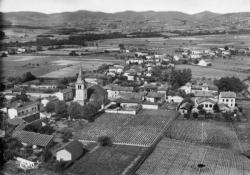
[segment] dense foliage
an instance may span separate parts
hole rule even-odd
[[[243,84],[239,78],[233,77],[222,77],[221,79],[217,80],[214,81],[214,84],[218,87],[219,91],[226,91],[241,92],[244,88],[245,90],[245,85]]]

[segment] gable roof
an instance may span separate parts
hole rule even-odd
[[[198,98],[196,101],[198,105],[199,104],[205,102],[211,102],[209,103],[215,104],[216,102],[210,99],[205,97],[206,98],[201,97],[202,98]]]
[[[125,86],[121,86],[112,84],[108,85],[107,85],[103,87],[103,88],[107,90],[120,91],[128,91],[132,92],[134,89],[134,87]]]
[[[164,97],[164,94],[163,93],[149,92],[147,95],[147,97],[152,98],[160,98]]]
[[[26,131],[21,130],[23,131],[17,131],[13,133],[13,137],[16,137],[19,141],[30,144],[39,146],[44,147],[45,147],[52,141],[53,137],[53,135],[49,135],[32,132]]]
[[[194,96],[197,97],[214,97],[213,93],[208,91],[196,91],[195,93],[194,91]]]
[[[16,117],[16,118],[11,119],[7,119],[7,122],[11,125],[16,125],[14,126],[19,125],[25,123],[25,121],[21,118]]]
[[[82,143],[77,140],[74,140],[66,144],[60,148],[55,152],[57,152],[64,149],[71,153],[72,157],[72,160],[74,160],[81,156],[81,155],[83,152],[83,147]]]
[[[236,98],[236,93],[234,92],[229,91],[227,92],[220,92],[220,97],[223,98]]]

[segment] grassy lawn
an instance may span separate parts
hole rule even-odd
[[[147,146],[152,144],[159,136],[175,117],[176,113],[175,111],[157,110],[144,110],[140,112],[135,116],[131,115],[117,114],[111,114],[105,113],[92,123],[83,124],[81,129],[77,128],[73,128],[74,137],[80,139],[85,140],[96,141],[98,137],[106,135],[110,137],[115,142],[129,144],[143,145]]]
[[[153,152],[136,172],[139,175],[159,174],[160,175],[164,174],[179,175],[203,175],[207,174],[214,175],[236,175],[250,174],[250,160],[245,157],[241,155],[225,149],[220,149],[216,148],[208,147],[197,146],[189,143],[180,141],[176,141],[169,139],[165,138],[158,144]],[[196,166],[200,163],[205,164],[205,167],[201,169]]]
[[[169,138],[180,140],[193,143],[217,147],[222,148],[227,148],[236,151],[240,151],[241,153],[241,146],[238,139],[235,131],[231,122],[224,122],[209,120],[202,121],[200,120],[187,120],[177,119],[172,123],[167,132],[166,136]]]
[[[144,152],[146,148],[139,147],[133,146],[114,145],[110,147],[100,147],[96,150],[83,156],[81,159],[76,162],[70,167],[68,171],[71,173],[77,174],[92,175],[96,174],[97,175],[117,175],[122,173],[131,163],[136,157],[140,155]]]

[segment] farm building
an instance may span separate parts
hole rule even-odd
[[[216,102],[208,98],[204,98],[203,97],[199,98],[195,100],[196,104],[195,105],[196,107],[201,106],[202,106],[205,111],[211,113],[213,113],[213,107],[216,103]]]
[[[73,161],[81,157],[84,151],[82,143],[76,140],[74,140],[70,142],[60,148],[56,151],[56,160],[59,161]]]

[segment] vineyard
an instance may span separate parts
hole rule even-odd
[[[170,125],[172,126],[168,128],[166,136],[170,138],[189,142],[211,146],[222,148],[226,148],[238,151],[242,151],[241,149],[241,145],[238,139],[234,129],[231,123],[229,122],[221,122],[209,120],[203,121],[185,120],[177,119]]]
[[[250,174],[250,160],[243,156],[235,153],[231,151],[217,148],[209,147],[196,146],[190,143],[185,142],[181,141],[176,141],[169,139],[165,138],[159,143],[154,151],[136,172],[139,175],[160,174],[177,175],[201,175],[205,174],[214,175],[237,175]],[[202,169],[197,166],[199,164],[203,164],[205,165]]]
[[[160,135],[165,129],[171,121],[175,118],[176,112],[172,111],[160,110],[144,110],[135,116],[131,115],[117,114],[110,114],[106,113],[101,116],[93,123],[88,123],[83,125],[82,129],[73,131],[75,138],[83,140],[92,141],[96,141],[99,136],[109,136],[115,143],[132,145],[143,146],[149,146],[154,143],[154,142]]]
[[[95,174],[110,175],[114,175],[121,174],[124,170],[124,169],[128,167],[133,160],[144,152],[146,148],[132,146],[114,145],[111,147],[100,147],[96,150],[94,152],[88,153],[70,167],[69,172],[75,174],[93,175]]]

